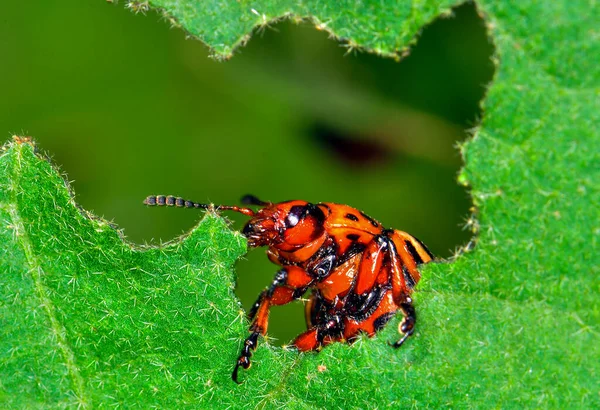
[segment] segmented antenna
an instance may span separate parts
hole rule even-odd
[[[145,199],[143,203],[149,206],[173,206],[183,208],[210,209],[212,206],[208,204],[203,204],[170,195],[166,196],[162,195],[150,195]],[[229,210],[241,213],[248,216],[255,216],[255,211],[251,209],[235,206],[213,205],[218,210]]]
[[[175,197],[171,195],[167,196],[161,195],[151,195],[144,200],[144,204],[151,206],[172,206],[189,208],[193,208],[208,209],[210,205],[202,204],[187,200],[179,197]]]

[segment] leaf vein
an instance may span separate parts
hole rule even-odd
[[[31,275],[37,295],[41,302],[41,305],[46,312],[51,325],[51,330],[54,336],[59,350],[63,356],[68,373],[72,377],[74,393],[78,401],[78,407],[87,408],[88,402],[85,397],[84,381],[76,362],[75,356],[67,341],[65,328],[57,318],[54,305],[49,295],[49,291],[43,281],[44,272],[40,263],[34,251],[23,221],[19,212],[16,194],[19,188],[19,177],[21,174],[21,158],[22,152],[20,148],[18,151],[17,162],[15,172],[11,182],[12,201],[6,207],[12,221],[13,226],[15,230],[15,241],[22,246],[29,267],[28,271]]]

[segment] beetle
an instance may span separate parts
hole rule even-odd
[[[331,203],[311,203],[300,199],[276,203],[262,201],[253,195],[245,195],[241,204],[261,207],[256,211],[248,207],[230,206],[214,206],[218,211],[231,210],[251,217],[242,230],[249,247],[266,246],[268,258],[280,267],[271,283],[259,296],[249,313],[250,328],[232,373],[232,379],[238,384],[238,368],[248,369],[260,335],[266,335],[270,308],[275,305],[284,305],[300,298],[310,289],[311,294],[305,308],[306,331],[295,338],[293,345],[300,351],[316,351],[333,342],[354,342],[362,332],[372,337],[400,310],[404,316],[397,329],[402,336],[391,346],[398,348],[414,333],[416,316],[411,295],[420,278],[419,265],[433,260],[433,255],[423,243],[415,237],[403,231],[385,228],[377,221],[359,210],[346,205]],[[198,203],[173,196],[148,196],[143,203],[152,206],[172,206],[190,208],[211,209],[211,205]]]

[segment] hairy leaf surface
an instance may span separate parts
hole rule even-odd
[[[587,1],[523,2],[516,3],[480,1],[476,4],[484,17],[497,51],[497,72],[484,103],[484,118],[473,138],[461,147],[466,165],[458,180],[471,186],[478,215],[468,222],[477,236],[475,247],[452,262],[427,265],[415,296],[419,322],[416,335],[398,351],[387,344],[397,339],[396,320],[374,339],[361,339],[352,346],[336,344],[318,353],[299,354],[263,343],[254,356],[254,366],[241,376],[246,382],[239,387],[230,380],[231,369],[247,330],[244,315],[232,291],[234,283],[233,263],[245,250],[245,240],[210,212],[188,236],[159,248],[137,248],[123,241],[115,227],[78,209],[61,175],[23,139],[6,146],[0,160],[1,273],[0,327],[0,400],[8,406],[153,406],[330,408],[433,407],[600,407],[600,302],[599,255],[600,217],[600,80],[597,5]],[[387,56],[400,55],[415,39],[421,27],[460,2],[295,2],[283,1],[235,2],[151,1],[192,34],[208,44],[217,56],[227,57],[257,29],[278,17],[309,18],[320,28],[346,40],[349,47],[359,47]]]

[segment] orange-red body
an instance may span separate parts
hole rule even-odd
[[[272,204],[247,195],[245,203],[262,206],[258,211],[234,206],[221,206],[217,209],[238,211],[251,217],[243,229],[250,247],[267,246],[269,259],[281,267],[270,286],[262,292],[249,315],[252,322],[250,329],[251,335],[246,339],[232,376],[236,382],[239,367],[249,368],[251,355],[258,343],[258,336],[267,333],[269,310],[272,305],[283,305],[301,297],[308,289],[312,291],[306,310],[307,331],[298,336],[292,344],[301,351],[317,350],[330,343],[338,341],[352,342],[362,333],[372,336],[387,323],[399,309],[405,316],[398,329],[404,336],[393,345],[398,348],[413,331],[416,318],[410,295],[420,276],[417,268],[419,264],[430,261],[433,257],[422,242],[405,232],[383,228],[381,224],[358,210],[349,206],[330,203],[315,204],[298,200]],[[148,205],[171,205],[200,208],[208,206],[172,197],[153,196],[146,199]]]

